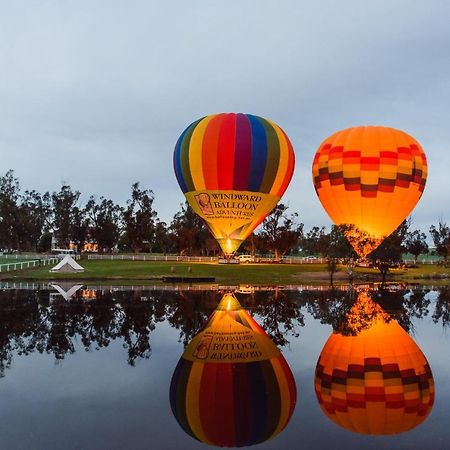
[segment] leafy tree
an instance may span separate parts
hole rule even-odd
[[[0,248],[7,249],[18,249],[17,225],[19,224],[19,208],[18,204],[20,192],[20,187],[18,179],[14,175],[14,170],[9,170],[0,179]]]
[[[417,264],[417,259],[420,254],[428,253],[428,246],[426,242],[426,235],[419,230],[415,230],[407,233],[404,245],[407,252],[411,253],[414,257],[414,264]]]
[[[42,195],[34,190],[30,191],[27,190],[21,198],[19,210],[19,221],[17,227],[19,242],[19,248],[22,250],[38,250],[42,236],[49,231],[51,224],[51,216],[52,212],[51,203],[51,198],[48,192]],[[45,251],[50,250],[50,244]],[[51,235],[50,242],[51,244]]]
[[[393,233],[383,240],[383,242],[372,252],[368,255],[368,259],[372,261],[374,265],[378,268],[382,276],[383,283],[385,281],[390,267],[394,264],[400,262],[405,249],[403,245],[405,241],[410,224],[410,220],[406,219],[401,223]]]
[[[120,234],[120,224],[122,209],[111,200],[101,197],[99,202],[97,202],[94,196],[91,196],[86,205],[85,209],[89,222],[89,236],[97,242],[99,252],[110,252],[112,249],[118,242]]]
[[[60,192],[53,192],[51,197],[52,203],[52,208],[53,216],[52,227],[58,241],[58,245],[63,248],[68,248],[71,240],[75,238],[75,240],[80,241],[81,236],[80,229],[83,225],[82,215],[77,205],[80,195],[80,191],[73,191],[69,185],[62,185]]]
[[[75,206],[73,209],[73,221],[71,225],[70,234],[71,240],[77,247],[77,251],[82,251],[83,248],[88,236],[88,227],[89,221],[87,217],[84,209]]]
[[[40,237],[40,238],[38,242],[36,250],[41,253],[46,252],[51,252],[52,234],[51,232],[44,232]]]
[[[285,204],[279,203],[266,218],[263,222],[260,230],[257,234],[260,248],[264,251],[274,252],[274,259],[279,259],[298,245],[303,232],[303,223],[296,224],[297,212],[288,216],[286,212],[288,208]]]
[[[300,244],[303,251],[310,255],[319,255],[326,258],[329,246],[329,238],[327,235],[325,227],[314,226],[308,233],[301,238]]]
[[[170,234],[176,251],[181,255],[187,254],[189,255],[206,253],[210,247],[210,244],[206,247],[206,243],[211,241],[211,235],[204,222],[193,210],[187,202],[183,205],[181,205],[181,211],[175,214],[170,226]]]
[[[123,212],[124,232],[124,243],[135,253],[141,252],[146,244],[150,251],[154,243],[157,212],[153,208],[154,195],[151,190],[141,189],[138,182],[132,185],[131,199],[127,200],[127,205]]]
[[[437,229],[434,225],[430,227],[430,233],[432,237],[438,255],[444,258],[444,261],[447,266],[450,250],[450,229],[445,222],[440,219]]]
[[[163,221],[156,220],[155,229],[155,241],[153,251],[166,254],[170,252],[173,248],[173,244],[168,228],[167,224]]]
[[[331,229],[330,233],[326,233],[325,228],[313,227],[302,240],[302,247],[308,254],[320,254],[323,258],[327,258],[327,269],[329,273],[330,281],[332,285],[334,273],[336,273],[338,269],[338,262],[342,259],[347,259],[354,258],[356,254],[345,235],[345,233],[348,227],[345,225],[333,225]]]

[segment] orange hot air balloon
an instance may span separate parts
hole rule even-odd
[[[315,373],[315,392],[321,408],[328,418],[341,427],[357,433],[376,435],[389,435],[408,431],[420,425],[428,416],[432,408],[434,400],[434,381],[428,362],[418,346],[402,327],[364,293],[360,293],[357,301],[346,318],[346,326],[351,335],[345,335],[335,332],[331,335],[320,354]]]
[[[274,123],[266,119],[248,114],[221,113],[207,116],[189,125],[177,141],[174,153],[174,169],[179,185],[191,207],[204,220],[225,254],[230,257],[239,246],[265,218],[276,205],[285,191],[293,174],[295,159],[291,143],[282,129]]]
[[[336,225],[350,225],[345,234],[360,257],[364,257],[378,246],[386,236],[392,233],[411,212],[423,193],[427,176],[427,162],[425,154],[419,143],[414,138],[402,131],[392,128],[377,126],[359,126],[334,133],[321,144],[315,155],[312,168],[313,180],[317,194],[325,210]]]
[[[184,431],[201,442],[222,447],[235,447],[248,446],[263,442],[274,437],[284,429],[290,420],[296,403],[296,388],[294,378],[286,361],[274,343],[245,310],[241,306],[233,294],[225,294],[218,307],[203,330],[190,343],[181,357],[173,375],[170,388],[170,401],[173,414]]]

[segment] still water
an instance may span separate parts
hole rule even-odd
[[[399,286],[357,290],[302,287],[295,289],[255,290],[249,287],[230,294],[222,290],[112,288],[69,286],[0,289],[0,449],[202,449],[220,445],[253,445],[257,448],[391,449],[450,448],[450,360],[449,356],[450,288],[423,288]]]

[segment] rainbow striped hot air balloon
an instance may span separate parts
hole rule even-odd
[[[213,445],[224,447],[236,447],[247,446],[263,442],[275,436],[285,428],[291,418],[296,402],[296,387],[292,373],[286,361],[273,342],[242,307],[233,294],[226,294],[204,329],[190,343],[181,357],[173,375],[170,388],[170,401],[173,414],[184,431],[199,441]]]
[[[181,134],[174,151],[174,169],[179,184],[187,200],[196,213],[205,220],[211,232],[227,256],[232,255],[240,245],[264,219],[278,202],[288,186],[294,170],[295,158],[291,143],[282,129],[271,121],[249,114],[222,113],[207,116],[193,123]]]
[[[335,332],[329,338],[322,351],[317,364],[315,376],[315,392],[321,408],[330,420],[347,430],[362,434],[387,435],[405,432],[415,428],[425,420],[431,411],[434,400],[434,381],[428,362],[419,347],[400,325],[386,313],[364,293],[360,293],[357,301],[347,317],[347,327],[353,330],[353,335],[345,335]]]
[[[384,238],[391,234],[411,212],[423,193],[427,176],[427,162],[425,154],[419,143],[412,137],[401,130],[378,126],[359,126],[338,131],[323,141],[316,153],[312,167],[313,182],[318,196],[325,210],[336,225],[348,225],[352,226],[345,234],[359,256],[364,257],[378,246]]]

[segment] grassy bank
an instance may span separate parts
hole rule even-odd
[[[53,274],[48,272],[48,267],[1,274],[3,279],[47,281],[51,280],[120,281],[126,280],[152,283],[165,276],[192,277],[215,277],[217,283],[280,284],[328,283],[329,277],[325,264],[284,265],[278,264],[219,265],[214,263],[159,262],[119,260],[81,260],[81,264],[85,269],[85,273],[67,274]],[[393,270],[389,275],[390,280],[418,283],[448,284],[450,280],[450,270],[442,267],[425,265],[415,269]],[[360,268],[355,270],[354,277],[354,282],[375,281],[380,279],[379,271],[374,269],[364,269]],[[342,265],[334,277],[335,283],[344,283],[348,282],[346,267]]]

